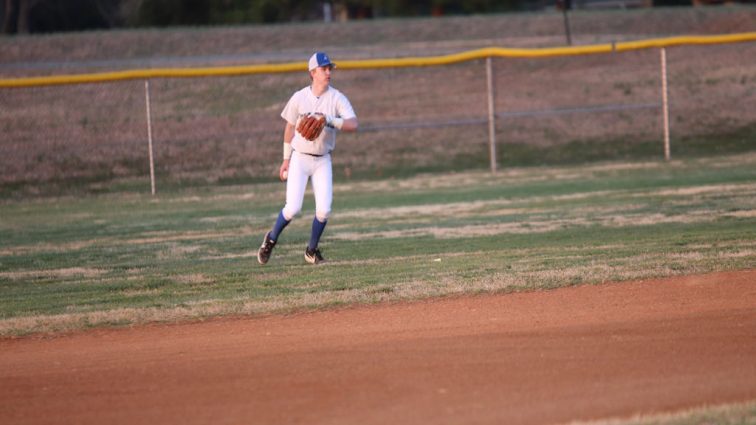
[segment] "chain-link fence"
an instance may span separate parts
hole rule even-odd
[[[541,164],[625,158],[663,158],[662,93],[660,49],[648,49],[629,52],[546,58],[494,58],[492,63],[495,99],[497,163],[501,166]],[[91,191],[119,188],[149,188],[148,139],[145,80],[0,90],[1,174],[0,193],[55,193],[79,187]],[[424,171],[487,168],[489,163],[486,60],[475,60],[446,66],[360,70],[337,70],[331,83],[350,97],[362,125],[357,134],[339,134],[333,169],[340,177],[391,176]],[[292,92],[310,83],[308,74],[304,72],[233,77],[152,79],[149,86],[154,162],[158,188],[179,184],[244,182],[275,179],[280,161],[284,123],[279,114]],[[756,148],[756,43],[672,47],[667,49],[672,159],[679,154],[729,152]]]

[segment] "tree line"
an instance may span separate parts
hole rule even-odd
[[[491,13],[539,9],[556,5],[558,0],[3,0],[4,6],[0,11],[3,34],[22,34],[118,28],[276,23],[320,20],[335,21],[389,17],[457,15]],[[649,0],[656,4],[691,4],[691,0]],[[560,5],[569,7],[573,0],[560,0]]]
[[[3,34],[43,33],[118,28],[242,24],[274,23],[325,20],[337,21],[370,18],[502,12],[517,10],[528,4],[541,3],[545,0],[333,0],[329,1],[317,0],[2,0],[5,6],[0,10]]]

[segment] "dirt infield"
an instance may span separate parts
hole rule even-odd
[[[486,423],[544,424],[670,411],[701,405],[756,400],[756,270],[578,287],[543,292],[452,298],[415,303],[369,306],[282,316],[215,320],[199,323],[88,331],[71,335],[0,340],[0,422],[11,424],[40,423],[254,423],[401,424]]]

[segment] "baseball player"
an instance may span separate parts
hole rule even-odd
[[[286,189],[286,202],[271,230],[265,234],[262,244],[258,251],[257,259],[260,264],[266,264],[283,230],[301,210],[307,183],[311,178],[316,206],[315,216],[312,223],[311,236],[304,255],[306,261],[312,265],[324,261],[318,246],[331,211],[332,197],[332,170],[331,153],[335,147],[337,130],[348,131],[357,131],[358,122],[355,112],[346,96],[329,84],[335,65],[325,53],[317,52],[310,57],[308,64],[311,81],[310,85],[294,93],[281,113],[281,117],[285,120],[283,150],[283,161],[279,170],[280,179],[287,182]]]

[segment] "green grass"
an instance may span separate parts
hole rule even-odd
[[[154,198],[140,194],[104,194],[78,198],[8,201],[0,204],[0,336],[160,321],[188,320],[221,315],[272,313],[358,303],[406,300],[448,295],[547,289],[579,284],[750,268],[756,267],[756,154],[658,162],[611,162],[585,165],[506,168],[495,176],[483,171],[419,174],[411,177],[335,183],[334,213],[320,246],[329,262],[317,267],[306,265],[302,257],[314,205],[308,191],[303,216],[288,227],[267,266],[258,266],[255,256],[263,233],[269,228],[284,200],[284,184],[274,183],[193,188],[164,193]]]

